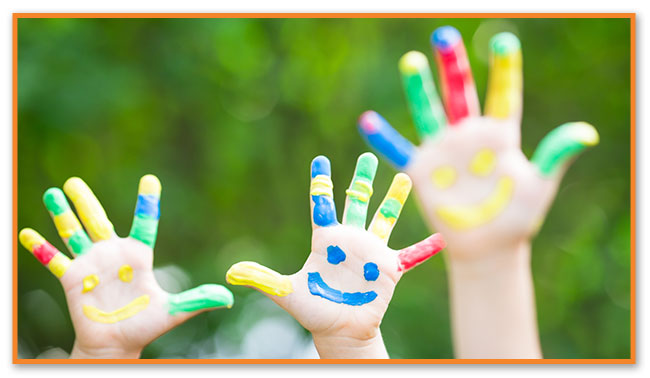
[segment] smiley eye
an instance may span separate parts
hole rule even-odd
[[[99,279],[97,275],[96,274],[92,274],[85,277],[82,282],[83,286],[82,293],[84,293],[92,291],[99,283]]]
[[[133,278],[133,269],[128,265],[122,265],[118,271],[118,276],[121,281],[126,282],[130,282]]]
[[[453,167],[449,166],[442,166],[435,169],[432,174],[431,178],[435,186],[441,189],[445,189],[449,187],[454,184],[457,175],[456,171]]]
[[[366,263],[364,266],[364,278],[368,281],[374,281],[378,278],[379,274],[378,266],[374,263]]]
[[[346,255],[344,251],[339,247],[337,246],[330,246],[328,247],[327,248],[327,261],[335,266],[346,259]]]
[[[491,150],[486,148],[480,150],[474,157],[471,162],[469,167],[469,171],[478,176],[486,176],[490,174],[494,169],[496,165],[496,154]]]

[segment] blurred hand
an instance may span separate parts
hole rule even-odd
[[[338,222],[334,205],[330,161],[321,155],[313,160],[311,168],[311,187],[312,241],[311,252],[302,269],[293,275],[285,276],[253,262],[241,262],[232,266],[227,273],[227,282],[236,285],[245,285],[261,291],[294,317],[313,334],[315,344],[322,358],[387,358],[379,327],[396,285],[403,273],[429,258],[444,247],[444,242],[438,233],[410,247],[397,251],[387,248],[388,239],[411,188],[411,181],[405,173],[396,175],[390,188],[367,230],[365,229],[368,204],[373,191],[372,185],[377,167],[377,159],[372,153],[365,153],[359,157],[352,182],[348,190],[342,225]]]
[[[539,228],[556,193],[560,181],[569,164],[585,147],[597,144],[600,136],[591,125],[581,122],[567,123],[550,132],[541,142],[530,161],[525,157],[520,148],[520,123],[522,111],[522,59],[519,39],[510,33],[499,33],[490,41],[490,73],[484,115],[480,114],[479,103],[469,63],[460,33],[448,25],[435,30],[431,40],[440,78],[443,102],[438,98],[425,54],[414,51],[404,54],[399,65],[412,117],[423,143],[417,148],[395,131],[377,112],[369,111],[360,116],[359,128],[368,143],[394,165],[412,178],[423,213],[431,228],[444,234],[448,245],[447,263],[449,272],[452,320],[456,353],[460,358],[541,358],[537,332],[534,295],[530,270],[530,240]]]
[[[83,223],[85,231],[71,209],[62,191],[56,187],[46,191],[43,199],[65,244],[75,258],[71,259],[51,245],[37,232],[28,228],[22,230],[19,236],[21,243],[60,280],[64,289],[76,336],[71,358],[138,358],[143,348],[156,338],[188,319],[206,310],[224,306],[232,307],[233,297],[230,291],[221,285],[203,285],[179,294],[166,293],[157,283],[153,273],[153,249],[157,233],[161,184],[155,176],[147,175],[141,179],[133,224],[129,237],[121,238],[117,236],[101,205],[88,186],[80,178],[70,178],[62,188],[72,201]]]

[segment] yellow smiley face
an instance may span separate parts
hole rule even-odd
[[[136,298],[124,306],[110,312],[103,311],[94,306],[88,305],[83,305],[83,312],[90,320],[108,324],[113,323],[130,318],[145,309],[149,303],[149,295],[143,295]],[[93,291],[99,285],[100,281],[98,275],[94,274],[90,274],[83,279],[82,284],[82,293],[87,293]],[[131,266],[127,265],[122,265],[119,269],[117,273],[118,278],[123,282],[128,283],[132,281],[133,277],[133,270]]]
[[[466,205],[441,206],[436,209],[436,214],[449,226],[458,230],[466,230],[478,227],[487,223],[502,213],[514,194],[514,180],[504,175],[497,182],[496,187],[491,194],[478,204]],[[487,177],[492,174],[496,167],[497,161],[496,155],[492,150],[485,148],[478,151],[471,160],[467,170],[472,174],[479,177]],[[430,177],[435,187],[443,190],[452,187],[455,183],[458,175],[454,167],[447,165],[435,168]]]

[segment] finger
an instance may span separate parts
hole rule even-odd
[[[443,100],[448,119],[451,125],[457,124],[461,120],[467,117],[480,115],[479,102],[465,47],[460,34],[457,29],[450,26],[443,26],[434,31],[431,42],[438,67]]]
[[[24,228],[19,235],[19,239],[22,245],[28,250],[44,265],[58,278],[61,278],[66,272],[72,261],[66,256],[49,243],[36,231],[30,228]]]
[[[542,175],[548,177],[564,171],[569,163],[583,150],[587,147],[596,145],[599,141],[599,134],[593,126],[584,122],[570,122],[562,125],[553,130],[544,137],[533,154],[531,161],[539,170]]]
[[[387,121],[377,113],[373,111],[366,111],[360,117],[358,123],[359,130],[366,140],[369,145],[390,161],[393,165],[399,169],[404,169],[409,162],[415,150],[414,146],[406,139],[393,129]]]
[[[58,232],[60,236],[70,251],[76,255],[80,255],[86,252],[92,247],[92,243],[86,232],[83,229],[78,219],[72,211],[64,194],[59,188],[50,188],[44,194],[43,201],[47,209],[52,217]]]
[[[231,308],[234,302],[234,298],[232,292],[222,285],[210,284],[206,284],[180,293],[174,294],[170,294],[168,299],[169,315],[175,315],[180,313],[184,313],[224,307]]]
[[[417,51],[412,51],[407,53],[400,59],[399,66],[411,114],[420,138],[423,139],[434,136],[446,126],[447,120],[443,107],[434,85],[428,61],[425,55]]]
[[[147,245],[153,249],[156,240],[159,220],[160,211],[159,207],[161,190],[161,185],[157,177],[153,175],[146,175],[141,178],[139,185],[137,202],[132,227],[130,233],[130,237],[140,241]]]
[[[507,32],[496,34],[490,41],[490,70],[485,108],[485,114],[493,118],[505,119],[513,117],[519,119],[522,111],[522,88],[523,84],[522,75],[522,61],[521,46],[517,37],[514,34]]]
[[[399,270],[405,272],[422,263],[446,247],[446,243],[441,234],[437,233],[409,247],[400,250],[398,254]]]
[[[265,294],[275,301],[280,300],[276,297],[285,297],[293,292],[293,286],[289,277],[281,274],[266,267],[254,262],[245,261],[234,264],[226,273],[226,280],[229,284],[247,286],[255,289]]]
[[[409,176],[403,173],[398,173],[394,178],[386,196],[375,215],[369,227],[370,231],[386,242],[387,242],[394,226],[398,218],[402,208],[410,192],[412,184]]]
[[[319,156],[313,159],[311,166],[311,175],[310,194],[311,198],[312,224],[312,228],[333,226],[339,224],[337,219],[335,205],[333,199],[333,184],[331,178],[331,168],[329,160],[323,156]]]
[[[90,237],[93,241],[97,241],[110,239],[114,234],[114,229],[112,224],[108,219],[104,210],[100,203],[91,190],[83,180],[77,177],[72,177],[66,181],[63,187],[64,192],[72,201]]]
[[[365,228],[367,215],[368,204],[373,192],[372,184],[376,173],[378,162],[375,155],[369,152],[361,155],[358,159],[353,179],[349,188],[346,192],[347,196],[345,206],[343,218],[343,223],[359,227]]]

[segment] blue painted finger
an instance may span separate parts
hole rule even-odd
[[[414,145],[401,135],[382,117],[374,111],[366,111],[360,117],[358,123],[359,130],[369,145],[391,162],[395,166],[399,169],[404,169],[408,164],[415,150]]]
[[[318,156],[312,161],[311,168],[311,177],[310,194],[312,202],[312,219],[315,226],[327,227],[339,224],[336,215],[335,205],[333,199],[333,185],[331,179],[331,168],[329,160],[324,156]]]

